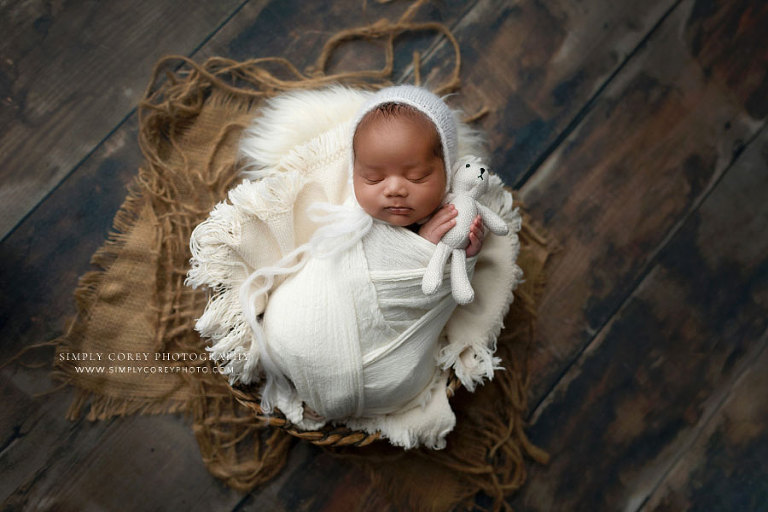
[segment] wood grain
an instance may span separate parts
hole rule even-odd
[[[146,510],[148,504],[178,509],[195,507],[200,510],[215,510],[237,502],[240,498],[239,493],[210,478],[207,470],[200,459],[191,429],[181,422],[165,416],[133,416],[116,421],[90,424],[84,420],[71,424],[64,419],[64,410],[53,401],[48,401],[44,415],[34,417],[34,425],[22,446],[12,452],[4,462],[4,467],[14,469],[7,477],[17,485],[2,503],[3,509],[40,510]],[[59,404],[67,404],[59,395]],[[198,484],[202,481],[208,482],[204,487]]]
[[[768,129],[764,131],[727,173],[658,256],[657,262],[624,304],[581,355],[534,414],[531,431],[535,441],[550,451],[554,459],[548,468],[535,467],[526,488],[514,503],[527,510],[637,510],[692,442],[721,400],[717,397],[741,375],[745,362],[753,361],[764,346],[768,320],[768,238],[759,234],[768,232],[768,205],[764,200],[768,185]],[[760,402],[765,391],[756,388],[750,396]]]
[[[528,173],[532,172],[539,161],[590,100],[610,79],[675,2],[670,0],[655,0],[647,2],[612,2],[608,0],[594,0],[587,3],[484,0],[479,2],[457,26],[455,32],[461,43],[464,66],[462,76],[463,86],[458,99],[451,99],[470,114],[488,107],[489,113],[479,124],[487,134],[493,167],[506,183],[517,187]],[[444,43],[430,59],[437,62],[450,58],[451,49]],[[445,70],[439,68],[425,73],[431,85],[444,80]]]
[[[765,509],[768,497],[768,438],[765,434],[768,417],[768,363],[767,336],[763,336],[760,347],[763,351],[753,354],[738,380],[728,392],[722,406],[704,426],[692,445],[681,457],[642,509],[663,512],[671,512],[681,510],[696,510],[757,512]]]
[[[538,349],[531,368],[535,377],[532,398],[539,402],[596,332],[606,323],[645,274],[657,253],[674,237],[682,221],[709,192],[760,125],[746,107],[746,91],[726,88],[701,66],[701,59],[763,69],[766,63],[752,57],[753,46],[738,46],[751,37],[731,37],[716,49],[731,60],[700,52],[694,55],[690,40],[698,28],[732,11],[749,12],[768,22],[768,11],[750,10],[748,1],[719,4],[719,10],[705,15],[697,11],[695,2],[687,1],[681,4],[604,91],[575,130],[521,189],[521,199],[535,219],[539,219],[564,249],[555,264],[539,312]],[[709,48],[707,36],[720,38],[719,33],[705,32],[697,36],[703,48]],[[742,24],[733,30],[758,30],[759,24]]]
[[[184,2],[146,0],[135,2],[46,2],[39,0],[4,3],[0,20],[0,33],[4,34],[0,54],[0,96],[3,106],[0,112],[0,205],[0,238],[4,236],[39,202],[130,113],[141,96],[154,62],[165,53],[189,54],[234,11],[241,0]]]
[[[281,2],[271,2],[258,13],[261,21],[257,24],[250,23],[256,13],[251,4],[246,4],[241,13],[224,26],[218,36],[207,43],[196,55],[198,59],[223,55],[238,60],[278,55],[286,57],[302,72],[311,70],[324,44],[340,30],[359,27],[386,19],[393,23],[403,15],[409,6],[408,2],[368,3],[350,0],[326,3],[285,0]],[[329,63],[327,73],[367,69],[381,69],[385,64],[383,41],[366,42],[351,41],[340,46]],[[427,55],[442,41],[433,30],[411,34],[407,33],[395,39],[395,63],[393,76],[398,80],[409,72],[413,50]],[[477,1],[465,2],[457,0],[442,0],[427,3],[415,12],[412,19],[414,23],[433,21],[444,23],[449,27],[455,26]]]
[[[125,197],[127,184],[133,179],[142,160],[137,141],[136,119],[132,119],[111,136],[78,171],[68,179],[28,218],[0,245],[0,280],[14,294],[0,294],[0,309],[5,313],[0,319],[0,325],[6,334],[4,345],[9,354],[26,346],[55,338],[63,332],[65,320],[75,314],[73,293],[79,277],[90,269],[89,258],[102,244],[111,227],[113,218]],[[42,350],[25,355],[25,361],[35,363],[50,361],[52,351]]]

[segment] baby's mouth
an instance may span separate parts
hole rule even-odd
[[[397,215],[407,215],[411,213],[412,212],[412,208],[407,207],[403,206],[389,206],[391,207],[386,207],[385,210],[392,214]]]

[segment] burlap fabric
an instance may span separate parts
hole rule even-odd
[[[457,49],[452,76],[441,92],[458,87],[458,45],[443,25],[410,23],[406,17],[394,24],[384,22],[336,35],[323,50],[313,76],[304,75],[280,58],[238,62],[213,57],[201,65],[182,57],[169,57],[159,62],[140,108],[140,144],[145,160],[114,222],[113,234],[91,260],[98,269],[83,276],[75,293],[79,313],[58,343],[54,375],[74,387],[76,395],[68,414],[73,418],[85,413],[92,421],[130,414],[188,413],[204,460],[211,473],[236,489],[249,490],[273,478],[282,469],[294,437],[275,427],[236,400],[225,378],[216,373],[215,364],[204,358],[205,346],[192,326],[202,312],[207,298],[204,292],[183,286],[190,256],[188,241],[192,230],[238,180],[237,144],[240,133],[257,114],[261,100],[288,89],[339,82],[373,88],[389,85],[393,36],[405,30],[441,30]],[[505,505],[502,501],[525,481],[525,457],[545,463],[547,455],[529,442],[523,430],[526,407],[527,373],[525,364],[533,333],[535,306],[544,282],[544,271],[550,252],[546,238],[524,216],[519,262],[526,279],[518,288],[498,344],[505,371],[498,372],[493,381],[471,394],[462,389],[452,398],[458,421],[444,451],[401,450],[379,441],[364,447],[333,448],[333,453],[363,467],[373,482],[362,507],[389,505],[406,509],[445,510],[470,503],[479,491],[491,496],[495,510]],[[388,42],[387,66],[384,70],[328,75],[324,67],[336,43],[351,37],[382,38]],[[65,360],[60,353],[121,354],[120,372],[109,372],[104,360]],[[147,374],[148,367],[164,369]]]

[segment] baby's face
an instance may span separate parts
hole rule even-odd
[[[429,120],[405,115],[373,119],[358,128],[354,140],[354,156],[353,185],[358,204],[372,217],[399,226],[406,226],[424,220],[440,206],[445,192],[446,181],[443,159],[435,152],[439,139],[436,130]]]

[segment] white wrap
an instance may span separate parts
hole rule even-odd
[[[329,419],[357,418],[405,412],[416,407],[425,407],[433,400],[430,422],[439,428],[427,436],[436,440],[447,423],[454,423],[452,412],[443,398],[445,383],[443,372],[436,364],[440,335],[456,304],[451,297],[448,282],[433,296],[425,296],[420,289],[424,269],[435,246],[409,230],[375,222],[368,234],[351,249],[333,258],[310,258],[302,269],[279,286],[270,297],[264,316],[263,325],[269,349],[278,367],[293,383],[301,400],[314,411]]]
[[[251,303],[253,315],[263,314],[264,340],[274,363],[291,381],[291,392],[280,391],[275,403],[291,422],[310,430],[325,423],[305,413],[302,403],[326,418],[369,432],[379,431],[395,445],[441,448],[455,421],[444,390],[450,368],[470,391],[492,375],[499,362],[493,355],[496,338],[522,272],[516,264],[520,216],[498,178],[494,176],[491,189],[481,200],[511,226],[508,237],[488,236],[475,263],[472,285],[478,292],[474,303],[457,308],[450,295],[448,282],[432,297],[421,293],[421,278],[435,246],[413,232],[376,221],[361,241],[338,255],[325,259],[296,254],[298,272],[274,280],[269,295]],[[261,354],[238,300],[239,287],[254,270],[273,264],[308,241],[319,225],[307,215],[307,206],[314,202],[341,203],[351,192],[348,180],[348,124],[369,93],[340,88],[321,91],[302,91],[273,99],[243,141],[244,153],[263,179],[242,182],[195,230],[190,243],[193,256],[187,282],[193,286],[208,286],[214,293],[195,328],[212,342],[211,357],[229,357],[225,367],[232,383],[258,381]],[[479,153],[479,148],[468,127],[459,124],[459,155]]]

